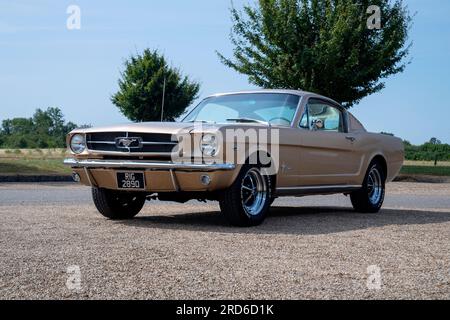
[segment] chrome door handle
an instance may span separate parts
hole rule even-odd
[[[351,140],[349,141],[353,142],[357,139],[355,137],[349,136],[344,137],[348,140]]]

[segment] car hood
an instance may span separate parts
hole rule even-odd
[[[247,128],[251,127],[260,128],[267,128],[269,125],[254,123],[244,123],[210,124],[202,123],[170,122],[143,122],[141,123],[131,123],[108,126],[80,129],[76,129],[71,133],[85,133],[108,132],[125,132],[148,133],[154,133],[177,134],[184,132],[189,132],[194,131],[198,132],[203,131],[213,131],[228,128]]]

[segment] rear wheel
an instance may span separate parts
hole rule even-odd
[[[351,193],[350,197],[352,204],[354,208],[357,212],[368,213],[374,213],[378,212],[381,208],[384,200],[385,190],[385,175],[384,171],[382,167],[378,161],[373,161],[370,165],[363,183],[362,189]]]
[[[242,169],[232,186],[223,192],[219,200],[221,210],[226,219],[233,225],[238,226],[253,226],[261,224],[264,220],[269,209],[271,201],[271,193],[270,176],[262,174],[260,168],[256,166],[245,165]]]
[[[146,200],[145,194],[112,190],[94,187],[92,190],[93,201],[98,211],[104,216],[110,219],[116,220],[125,219],[131,219],[140,212]]]

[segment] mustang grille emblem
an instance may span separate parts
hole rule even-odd
[[[127,149],[134,148],[141,148],[142,146],[142,139],[139,137],[118,137],[120,138],[116,138],[116,146],[119,148],[129,148]]]

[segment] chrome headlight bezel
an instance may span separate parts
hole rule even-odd
[[[74,134],[70,139],[70,144],[69,146],[71,151],[76,154],[80,154],[86,150],[86,139],[84,134]]]
[[[216,135],[211,133],[206,133],[202,135],[201,144],[201,150],[203,155],[206,156],[211,157],[216,156],[219,150],[218,140]]]

